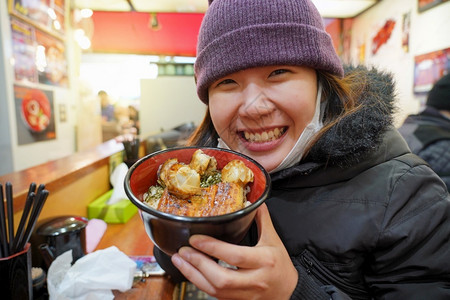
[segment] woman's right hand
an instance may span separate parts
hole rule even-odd
[[[263,204],[257,211],[255,220],[258,227],[259,239],[257,245],[250,247],[231,244],[207,236],[199,235],[192,236],[190,240],[191,247],[182,247],[178,253],[172,256],[172,262],[184,275],[190,282],[211,296],[221,299],[289,299],[297,283],[298,274],[285,248],[272,224],[267,206]],[[237,269],[222,267],[213,258],[221,260],[237,268]]]

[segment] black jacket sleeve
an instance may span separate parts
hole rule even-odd
[[[445,186],[436,174],[427,166],[423,164],[419,166],[414,166],[397,179],[389,194],[389,203],[386,209],[376,247],[367,255],[364,274],[367,291],[372,299],[450,299],[450,197]],[[335,286],[323,284],[311,275],[299,258],[293,258],[294,264],[299,273],[299,280],[291,299],[349,299],[351,298]]]
[[[374,298],[379,299],[450,299],[450,198],[446,188],[436,174],[427,165],[420,165],[412,168],[397,180],[391,191],[389,203],[384,218],[376,249],[368,258],[368,269],[366,273],[366,282],[369,287]]]
[[[447,149],[450,149],[450,140],[442,140],[435,142],[422,150],[417,154],[422,158],[428,163],[433,170],[437,173],[447,186],[447,190],[450,190],[450,151]]]
[[[310,299],[325,300],[350,300],[350,298],[335,287],[333,286],[322,286],[315,282],[315,281],[301,264],[295,257],[293,260],[294,265],[298,272],[298,280],[297,285],[293,293],[290,298],[290,300]]]

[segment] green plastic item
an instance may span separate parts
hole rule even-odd
[[[133,216],[137,213],[138,209],[129,199],[124,199],[116,203],[111,205],[107,205],[106,203],[110,198],[113,192],[113,188],[111,190],[101,196],[92,202],[88,206],[88,219],[101,219],[108,223],[125,223]]]

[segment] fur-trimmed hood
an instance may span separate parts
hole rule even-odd
[[[382,141],[383,135],[393,124],[393,115],[395,111],[395,89],[392,75],[375,69],[367,69],[364,67],[346,67],[346,77],[354,72],[366,77],[364,90],[358,104],[362,107],[351,115],[342,120],[323,135],[311,149],[308,160],[309,161],[342,167],[348,167],[358,163],[371,151],[377,148]],[[328,99],[328,101],[338,101],[335,99]]]

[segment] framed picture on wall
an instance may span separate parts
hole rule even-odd
[[[61,39],[64,39],[65,29],[65,0],[51,0],[53,1],[45,0],[8,0],[8,6],[10,14],[21,19],[46,32],[56,36]]]
[[[414,73],[414,93],[418,94],[423,93],[427,93],[432,87],[436,81],[446,74],[450,73],[450,48],[444,49],[432,52],[417,56],[414,58],[415,62]]]
[[[14,85],[15,108],[17,129],[17,139],[19,145],[29,144],[37,142],[52,140],[56,138],[55,119],[53,105],[53,91],[35,88],[19,85]]]
[[[437,5],[449,1],[447,0],[418,0],[418,11],[421,12],[425,11]]]
[[[66,56],[66,50],[65,43],[56,37],[38,29],[30,24],[12,16],[11,19],[11,25],[14,65],[15,81],[25,84],[32,83],[39,83],[62,87],[68,87],[68,72]]]

